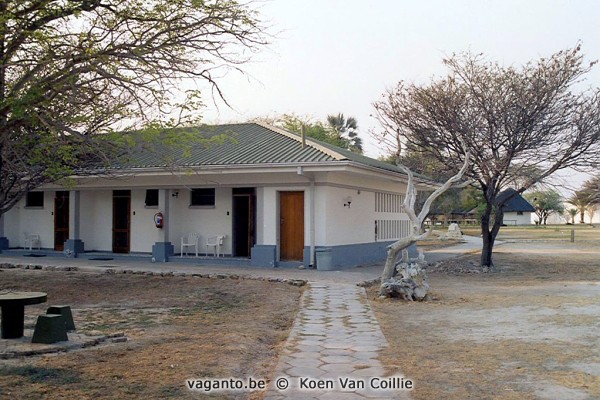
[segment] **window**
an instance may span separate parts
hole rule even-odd
[[[44,206],[44,192],[28,192],[26,196],[26,204],[25,206],[29,208],[43,208]]]
[[[517,214],[517,215],[522,216],[523,214],[523,212],[522,211],[518,211]]]
[[[145,206],[148,207],[158,207],[159,201],[159,190],[157,189],[148,189],[146,190],[145,201]]]
[[[190,206],[215,206],[215,188],[210,188],[208,189],[191,189],[191,197]]]

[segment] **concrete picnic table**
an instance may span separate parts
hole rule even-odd
[[[25,305],[30,305],[43,303],[47,301],[47,294],[42,292],[7,291],[0,291],[1,323],[1,338],[8,339],[19,338],[23,336],[24,324],[24,309]]]

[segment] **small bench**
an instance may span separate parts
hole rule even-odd
[[[32,339],[32,343],[37,343],[50,344],[63,341],[68,341],[68,339],[65,320],[63,316],[58,314],[47,314],[38,316],[35,327]]]
[[[57,314],[63,316],[65,322],[66,330],[69,332],[76,330],[70,306],[64,305],[54,305],[56,306],[51,306],[47,309],[46,314]]]

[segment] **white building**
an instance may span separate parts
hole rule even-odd
[[[503,220],[503,224],[508,225],[532,225],[532,216],[535,212],[535,208],[519,194],[515,194],[516,190],[509,188],[500,193],[498,197],[500,202],[503,197],[505,198],[511,196],[507,203],[503,207],[504,215]]]
[[[181,238],[190,233],[199,233],[198,250],[202,255],[213,251],[204,245],[210,237],[225,236],[220,252],[229,257],[247,259],[249,264],[259,266],[274,266],[287,261],[312,265],[322,257],[322,268],[341,268],[384,260],[388,243],[409,234],[410,222],[400,209],[406,187],[406,177],[395,166],[308,139],[304,146],[299,136],[277,128],[253,123],[198,128],[202,134],[228,134],[235,140],[207,147],[194,145],[189,154],[179,160],[177,170],[167,169],[161,159],[153,154],[143,153],[117,168],[109,177],[75,177],[76,187],[49,185],[29,194],[3,217],[5,233],[11,248],[24,247],[26,238],[36,234],[43,249],[68,252],[84,257],[100,252],[138,254],[159,261],[166,261],[181,251]],[[430,185],[422,179],[420,185]]]

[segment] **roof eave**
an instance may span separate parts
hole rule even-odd
[[[151,167],[140,167],[106,170],[106,173],[97,176],[107,176],[154,175],[158,176],[187,174],[191,172],[197,174],[232,173],[252,173],[271,169],[280,172],[296,172],[298,167],[302,167],[305,172],[324,172],[347,171],[350,169],[363,175],[378,176],[382,177],[403,183],[407,183],[407,177],[404,173],[387,170],[347,160],[342,160],[338,161],[310,162],[278,163],[244,164],[212,165],[190,166],[183,166],[170,168],[165,166]],[[427,188],[435,188],[440,187],[438,183],[419,178],[415,178],[417,185]],[[76,179],[81,178],[90,178],[89,174],[71,177]]]

